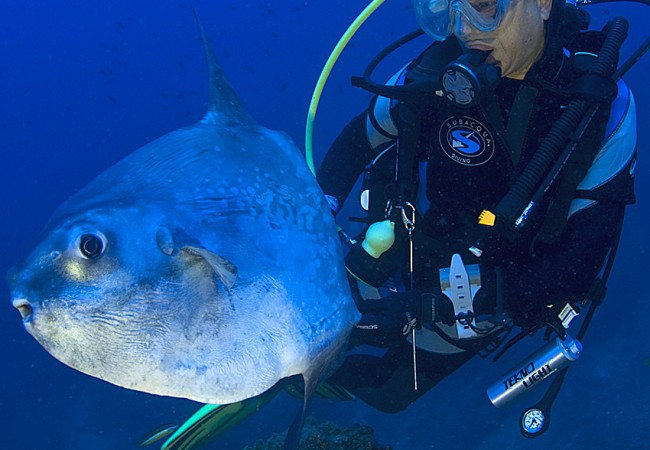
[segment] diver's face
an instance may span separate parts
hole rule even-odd
[[[544,21],[549,18],[552,0],[511,0],[510,5],[497,29],[490,32],[481,31],[472,26],[472,24],[463,17],[461,27],[454,32],[464,49],[475,49],[492,51],[486,62],[500,65],[502,77],[517,79],[523,79],[530,68],[541,56],[544,45]]]

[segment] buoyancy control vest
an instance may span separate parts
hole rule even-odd
[[[437,282],[436,270],[448,263],[451,253],[458,251],[459,244],[467,249],[476,236],[471,234],[482,211],[494,208],[507,193],[515,178],[523,172],[543,138],[548,135],[567,102],[588,88],[576,85],[576,80],[584,82],[586,50],[593,52],[603,41],[600,35],[590,31],[589,40],[574,36],[572,46],[558,58],[544,57],[522,82],[503,79],[492,89],[492,94],[468,109],[435,97],[429,97],[429,104],[418,108],[422,121],[416,129],[421,130],[412,160],[417,168],[408,177],[396,177],[399,155],[395,142],[401,137],[398,110],[405,103],[379,95],[373,102],[367,119],[367,134],[376,156],[365,173],[364,200],[372,223],[385,217],[386,207],[404,187],[416,200],[417,210],[424,220],[420,220],[419,258],[416,262],[416,284],[425,286]],[[558,183],[548,190],[534,214],[526,218],[530,226],[511,240],[511,230],[507,230],[511,254],[499,255],[502,260],[520,251],[534,249],[531,243],[539,239],[547,243],[559,237],[568,218],[579,210],[605,198],[602,194],[607,191],[606,200],[627,203],[634,201],[631,182],[635,156],[634,147],[629,141],[634,134],[633,102],[626,87],[620,82],[617,91],[605,82],[608,93],[595,100],[606,105],[615,100],[614,110],[626,113],[610,119],[610,123],[619,123],[608,136],[606,145],[601,147],[610,108],[600,108],[599,114],[583,134]],[[393,77],[390,83],[397,85],[417,81],[422,74],[431,75],[459,50],[453,38],[443,43],[431,46],[416,60]],[[610,143],[622,139],[628,141],[623,148],[614,148]],[[618,163],[605,166],[603,156]],[[618,178],[616,190],[606,182]],[[464,259],[469,262],[475,254],[465,252]],[[592,186],[592,190],[576,189],[580,182],[580,187]],[[439,238],[431,245],[427,237]]]
[[[461,108],[440,98],[433,98],[430,104],[421,109],[420,134],[413,159],[415,166],[410,179],[400,181],[396,178],[398,122],[396,110],[402,105],[396,100],[381,96],[375,98],[368,113],[367,136],[376,156],[364,175],[364,205],[368,211],[368,224],[384,218],[387,203],[399,190],[399,184],[406,184],[415,201],[426,231],[430,236],[441,236],[475,222],[482,210],[493,208],[507,193],[515,178],[521,174],[575,92],[574,84],[584,73],[584,63],[575,62],[585,58],[583,48],[593,52],[593,45],[574,44],[573,48],[556,61],[554,71],[547,67],[552,58],[546,58],[534,67],[524,81],[501,79],[490,95],[473,108]],[[546,193],[544,208],[537,208],[536,233],[542,233],[545,243],[558,238],[566,222],[577,187],[590,168],[603,138],[610,108],[600,108],[598,116],[579,141],[578,148],[558,184]],[[397,85],[416,79],[421,72],[432,72],[434,64],[444,67],[445,60],[459,50],[456,43],[444,41],[429,48],[415,61],[392,78],[389,83]],[[615,194],[626,204],[632,200],[631,189]],[[591,31],[588,39],[576,39],[580,42],[603,42]],[[613,101],[616,91],[610,85],[605,103]],[[619,96],[616,102],[625,104],[627,95]],[[540,238],[529,231],[527,239]],[[628,88],[619,83],[619,89],[626,93]],[[632,159],[628,155],[623,158],[628,162]],[[424,60],[429,67],[421,68]],[[550,80],[543,77],[552,73]]]

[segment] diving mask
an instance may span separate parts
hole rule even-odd
[[[499,25],[503,16],[507,10],[510,0],[412,0],[417,20],[421,28],[429,35],[439,41],[443,41],[452,34],[460,35],[463,17],[475,28],[484,32],[494,31]]]

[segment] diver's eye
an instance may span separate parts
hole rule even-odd
[[[79,239],[78,248],[80,253],[84,258],[91,259],[95,259],[102,255],[104,251],[105,247],[105,239],[102,235],[91,233],[87,233],[82,235]]]

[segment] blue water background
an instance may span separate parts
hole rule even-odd
[[[0,210],[0,274],[26,256],[54,208],[105,168],[154,138],[200,119],[207,105],[207,72],[189,1],[5,1],[0,3]],[[314,401],[312,415],[344,424],[359,422],[373,426],[380,441],[400,449],[468,448],[485,449],[524,448],[649,448],[650,431],[650,359],[648,274],[650,202],[650,90],[650,60],[650,56],[635,66],[626,78],[636,94],[639,126],[638,204],[629,209],[620,251],[606,303],[599,309],[584,342],[584,354],[571,370],[555,406],[551,430],[537,441],[523,440],[516,425],[522,408],[537,401],[534,397],[501,411],[488,402],[484,390],[502,371],[539,345],[533,338],[523,342],[497,365],[479,358],[471,361],[400,415],[381,414],[358,402]],[[129,449],[147,431],[162,423],[181,422],[198,407],[196,403],[128,391],[76,372],[53,359],[23,329],[18,313],[11,307],[5,283],[0,286],[0,448],[21,450],[58,449]],[[311,92],[324,61],[344,29],[367,4],[363,1],[220,1],[194,0],[223,66],[247,108],[259,122],[271,128],[285,130],[303,147],[304,123]],[[318,160],[342,126],[368,103],[369,95],[349,86],[349,76],[361,74],[367,62],[386,44],[416,27],[408,0],[386,2],[348,46],[327,85],[316,122],[315,145]],[[239,448],[287,427],[300,402],[282,395],[263,411],[222,438],[210,448]],[[617,14],[629,18],[632,30],[623,52],[628,56],[646,36],[650,9],[634,4],[612,4],[590,7],[595,27]],[[388,61],[379,74],[391,73],[424,45],[422,40]]]

